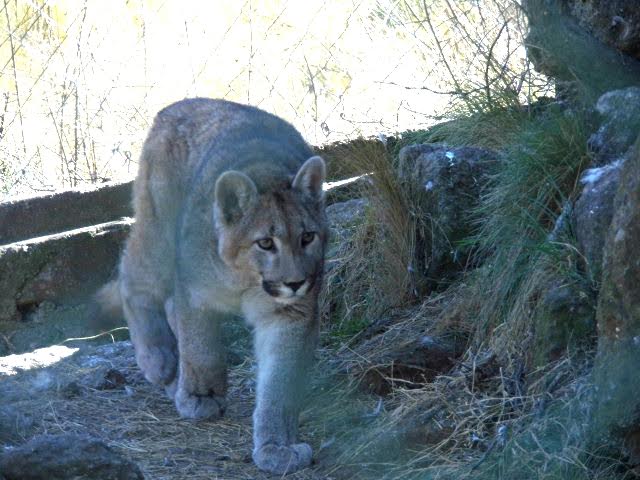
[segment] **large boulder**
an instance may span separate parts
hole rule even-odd
[[[326,207],[326,212],[327,218],[330,230],[330,239],[326,256],[326,264],[328,269],[334,268],[333,266],[341,263],[341,257],[345,250],[349,248],[351,240],[357,229],[362,223],[365,217],[369,202],[363,198],[358,198],[335,203]]]
[[[349,239],[352,234],[354,228],[358,226],[364,218],[368,204],[367,199],[357,198],[329,205],[326,209],[327,218],[331,231],[332,242],[337,241],[342,244]]]
[[[620,159],[630,148],[640,132],[640,87],[633,86],[625,89],[609,91],[600,97],[596,104],[596,109],[602,117],[601,127],[589,139],[589,146],[595,158],[595,166],[604,165]]]
[[[590,104],[606,91],[637,85],[640,77],[640,60],[637,55],[638,33],[638,15],[637,0],[524,0],[523,6],[528,19],[529,31],[525,43],[527,51],[537,70],[563,84],[572,84],[581,94],[578,98]]]
[[[593,296],[589,288],[580,281],[568,282],[566,278],[559,278],[554,282],[549,284],[549,289],[542,294],[541,302],[538,308],[534,319],[535,325],[535,344],[533,362],[536,367],[543,367],[565,355],[567,350],[592,345],[596,334],[595,313]]]
[[[101,441],[88,437],[70,434],[60,435],[43,435],[35,437],[23,446],[9,449],[0,455],[0,471],[6,480],[64,480],[81,479],[104,480],[143,480],[144,476],[136,464],[118,454]]]
[[[640,87],[630,87],[626,89],[610,91],[601,96],[596,105],[596,109],[601,116],[601,123],[599,129],[591,135],[588,142],[592,155],[594,168],[586,170],[581,180],[584,185],[582,192],[575,204],[574,212],[574,226],[578,243],[585,258],[591,279],[597,284],[600,280],[603,250],[607,233],[614,214],[614,200],[620,181],[621,170],[625,157],[631,155],[631,146],[640,133]]]
[[[620,180],[620,174],[622,162],[617,161],[605,166],[587,170],[582,178],[583,190],[574,207],[574,218],[576,239],[587,264],[587,269],[592,280],[597,283],[600,281],[602,266],[603,251],[608,230],[614,214],[614,200]]]
[[[462,268],[467,264],[469,249],[459,242],[469,236],[472,231],[470,213],[478,203],[481,194],[488,181],[490,171],[496,162],[497,154],[489,150],[473,147],[449,147],[444,143],[409,145],[399,152],[399,174],[402,180],[418,186],[429,231],[423,240],[424,244],[419,246],[425,253],[425,265],[420,265],[429,281],[437,281]]]
[[[579,24],[604,43],[629,56],[640,60],[640,9],[637,0],[569,0],[568,4],[571,15],[577,19]]]
[[[602,274],[602,285],[600,290],[597,311],[598,337],[598,353],[595,366],[596,404],[594,419],[594,441],[598,444],[608,443],[623,448],[628,457],[635,463],[640,463],[640,449],[637,440],[640,436],[640,383],[637,378],[640,361],[640,240],[640,136],[622,167],[620,184],[615,197],[614,208],[615,212],[607,236],[604,251]]]
[[[354,248],[353,242],[356,234],[365,217],[369,203],[366,199],[358,198],[332,204],[326,207],[327,218],[330,229],[330,236],[325,258],[326,287],[323,291],[321,302],[327,313],[337,308],[336,297],[336,292],[344,289],[342,285],[345,280],[345,268],[349,263],[350,253]]]

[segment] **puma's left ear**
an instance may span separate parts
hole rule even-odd
[[[323,193],[323,185],[326,175],[326,169],[324,160],[320,156],[315,156],[310,158],[301,166],[292,183],[293,188],[301,191],[314,199],[318,200],[322,199]]]

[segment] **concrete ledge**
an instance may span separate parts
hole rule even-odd
[[[11,199],[0,203],[0,246],[28,239],[112,221],[119,218],[133,216],[131,203],[133,181],[122,183],[109,183],[96,186],[91,186],[31,197]],[[357,139],[349,141],[340,142],[315,148],[316,152],[326,158],[330,181],[341,180],[363,173],[348,168],[349,163],[344,161],[345,157],[356,154],[375,153],[383,145],[376,139]],[[352,191],[353,184],[335,186],[326,196],[329,204],[356,196]]]
[[[119,218],[133,215],[131,207],[132,187],[133,182],[105,184],[95,187],[70,190],[39,196],[5,201],[0,203],[0,245],[42,236],[106,222]]]
[[[45,301],[57,303],[75,303],[91,294],[109,279],[116,265],[123,243],[126,238],[133,220],[128,218],[120,220],[14,243],[0,247],[0,321],[13,321],[22,319],[22,314],[27,313]]]

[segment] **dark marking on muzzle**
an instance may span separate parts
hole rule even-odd
[[[309,284],[307,288],[307,292],[311,292],[315,284],[318,277],[318,274],[316,273],[309,277],[308,280]]]
[[[277,288],[274,282],[270,282],[265,280],[262,281],[262,286],[265,291],[270,295],[274,297],[276,297],[280,296],[280,293]]]

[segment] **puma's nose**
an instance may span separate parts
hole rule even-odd
[[[305,280],[301,280],[303,281],[295,282],[284,282],[284,286],[285,285],[290,288],[295,293],[305,282]]]

